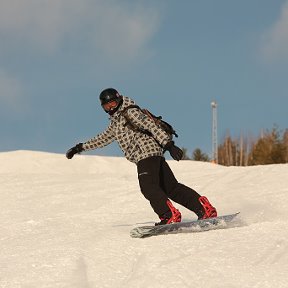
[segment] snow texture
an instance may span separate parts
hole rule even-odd
[[[224,167],[213,164],[190,161],[168,162],[179,181],[194,188],[202,195],[206,195],[217,208],[219,214],[228,214],[240,211],[244,226],[221,230],[214,230],[202,233],[165,235],[143,239],[132,239],[129,234],[131,229],[140,225],[149,225],[158,220],[148,203],[139,190],[135,165],[122,158],[91,156],[76,156],[71,160],[67,160],[64,155],[27,151],[0,152],[0,288],[7,288],[94,288],[98,287],[135,288],[199,287],[214,288],[288,287],[288,222],[287,217],[288,203],[288,164],[247,167]],[[195,219],[195,215],[189,211],[176,205],[181,210],[184,220]]]

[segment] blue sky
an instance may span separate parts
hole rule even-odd
[[[123,94],[134,98],[138,104],[162,116],[174,126],[179,135],[176,143],[181,147],[186,147],[190,153],[198,147],[210,155],[212,149],[211,138],[212,116],[210,102],[216,100],[218,104],[218,143],[228,131],[235,137],[242,134],[259,136],[261,129],[271,129],[275,123],[281,130],[288,127],[288,0],[244,0],[240,1],[222,0],[183,0],[179,1],[169,0],[146,1],[130,0],[106,1],[80,0],[0,0],[0,151],[24,149],[63,153],[74,144],[87,140],[102,131],[108,124],[107,116],[99,105],[98,95],[104,88],[113,87]],[[116,144],[93,153],[99,155],[123,155]]]

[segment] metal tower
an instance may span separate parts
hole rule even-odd
[[[217,134],[217,104],[214,100],[212,103],[211,101],[212,113],[212,162],[214,163],[218,163],[218,151]]]

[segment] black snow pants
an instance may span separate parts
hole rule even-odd
[[[141,191],[145,198],[149,200],[154,212],[160,216],[170,210],[167,204],[167,200],[170,199],[192,211],[197,215],[201,215],[203,209],[198,199],[201,197],[196,191],[178,182],[164,157],[158,156],[154,156],[141,160],[137,164],[138,178]]]

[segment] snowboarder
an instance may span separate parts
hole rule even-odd
[[[149,133],[144,133],[138,130],[130,129],[122,112],[127,107],[136,103],[130,98],[120,95],[116,89],[109,88],[102,91],[99,98],[104,111],[110,115],[110,121],[109,126],[101,133],[86,142],[77,144],[66,152],[66,158],[71,159],[75,154],[103,147],[109,144],[115,140],[117,141],[127,160],[131,161],[137,165],[138,178],[141,191],[144,196],[150,203],[154,211],[160,217],[160,222],[154,225],[161,225],[173,223],[181,221],[181,213],[173,205],[170,199],[192,211],[201,219],[209,218],[217,216],[217,212],[206,197],[199,194],[194,190],[178,182],[164,157],[164,152],[168,151],[173,159],[178,161],[182,159],[183,152],[180,148],[176,146],[171,136],[154,123],[155,122],[138,108],[126,109],[130,120],[136,125]]]

